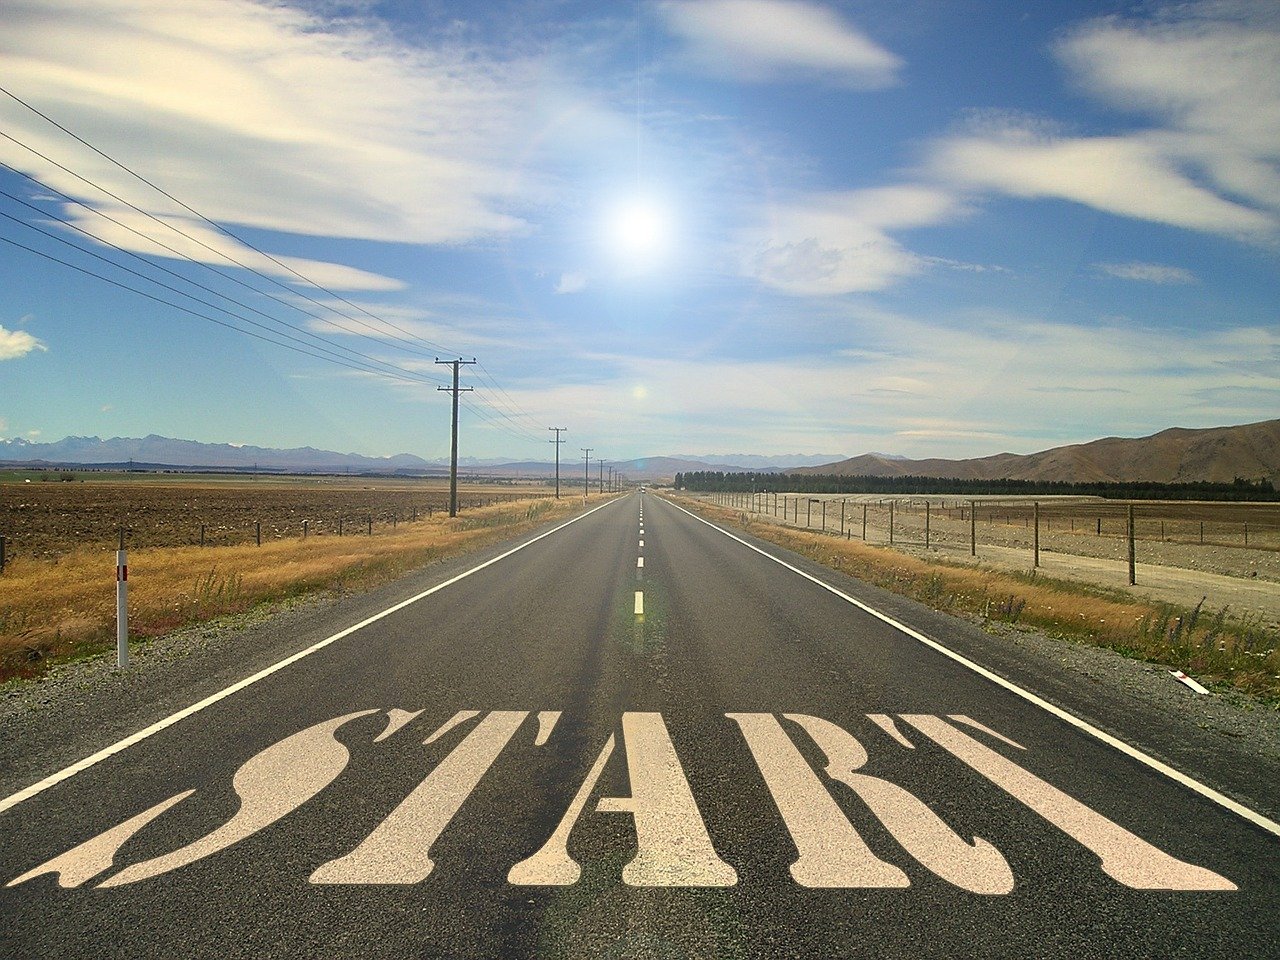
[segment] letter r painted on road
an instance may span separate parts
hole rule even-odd
[[[874,855],[778,722],[771,714],[727,714],[740,728],[800,855],[790,869],[795,882],[808,887],[849,888],[888,888],[909,886],[905,872]],[[930,808],[905,789],[882,779],[854,772],[867,763],[867,753],[854,737],[831,722],[801,714],[786,714],[786,718],[802,727],[827,757],[826,774],[852,789],[896,840],[917,861],[943,879],[967,891],[984,894],[1008,894],[1013,888],[1013,876],[1003,856],[988,842],[978,838],[971,844],[956,834]]]

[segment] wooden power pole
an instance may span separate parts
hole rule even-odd
[[[470,362],[460,358],[456,360],[442,361],[436,358],[434,363],[449,365],[453,367],[453,387],[437,387],[439,391],[450,392],[452,396],[451,468],[450,473],[450,496],[449,513],[450,517],[457,517],[457,481],[459,393],[473,391],[472,387],[460,388],[459,383],[459,369],[461,365],[471,365],[477,362],[474,357]]]

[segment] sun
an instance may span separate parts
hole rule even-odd
[[[651,198],[633,198],[615,204],[609,213],[606,226],[609,243],[615,254],[627,265],[634,268],[649,267],[659,262],[670,249],[672,234],[671,215],[662,203]]]

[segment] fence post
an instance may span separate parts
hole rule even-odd
[[[344,523],[343,518],[339,517],[338,530],[337,534],[340,538],[343,534],[343,527]]]
[[[261,522],[256,520],[255,525],[255,530],[256,542],[257,546],[261,547]]]
[[[6,562],[6,539],[4,536],[0,536],[0,573],[2,573]]]
[[[1130,585],[1136,585],[1135,545],[1134,524],[1134,506],[1130,503],[1127,510],[1128,572],[1128,581]]]
[[[894,500],[889,500],[889,545],[894,546]]]
[[[202,523],[200,526],[200,545],[203,547],[205,544],[205,539],[206,525]]]
[[[930,523],[931,505],[929,501],[925,501],[925,547],[927,551],[930,547]]]
[[[128,572],[127,563],[127,552],[125,548],[125,531],[122,526],[119,531],[119,547],[116,558],[117,661],[119,668],[123,669],[129,666],[128,639],[127,585]]]
[[[826,532],[826,502],[824,499],[821,503],[821,514],[822,532]]]
[[[1039,543],[1040,521],[1039,502],[1033,502],[1034,531],[1033,536],[1033,568],[1039,568]]]
[[[1199,522],[1199,541],[1200,545],[1204,545],[1204,524],[1203,520]]]
[[[976,501],[969,501],[970,525],[971,527],[970,534],[971,557],[976,557]]]
[[[1248,537],[1248,525],[1247,521],[1243,523],[1244,537],[1244,544],[1247,548],[1249,542]]]
[[[372,518],[370,515],[367,519],[368,525],[368,535],[372,536],[372,529],[373,523]]]
[[[864,543],[866,542],[867,519],[868,505],[864,500],[862,507],[862,534],[861,538]]]
[[[810,528],[811,524],[811,511],[813,498],[806,498],[806,529]]]
[[[845,524],[846,502],[843,498],[841,504],[841,514],[840,527],[841,535],[845,535],[846,522]]]
[[[303,540],[307,539],[308,533],[308,520],[304,520],[302,523],[303,531]]]

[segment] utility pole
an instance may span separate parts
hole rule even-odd
[[[567,441],[562,440],[559,435],[563,432],[567,432],[567,428],[563,428],[549,427],[548,430],[556,432],[556,439],[547,441],[555,444],[555,495],[556,499],[560,499],[560,472],[559,468],[560,458],[560,445]]]
[[[608,482],[609,492],[615,492],[614,479],[614,467],[609,465],[609,473]]]
[[[584,453],[584,502],[589,494],[589,467],[590,453],[595,448],[580,448]]]
[[[437,387],[438,391],[450,392],[452,396],[451,470],[450,475],[450,517],[457,517],[457,470],[458,448],[458,409],[460,392],[471,392],[473,387],[459,388],[459,365],[471,365],[477,362],[474,357],[470,362],[460,359],[445,362],[435,358],[435,364],[451,365],[453,369],[453,387]]]
[[[598,459],[598,488],[600,493],[603,494],[604,490],[604,470],[605,462]]]

